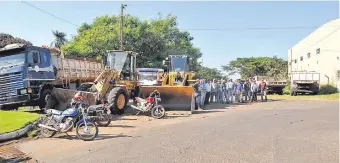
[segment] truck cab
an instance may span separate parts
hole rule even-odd
[[[47,81],[51,81],[55,80],[55,74],[53,66],[51,60],[51,54],[48,49],[34,46],[29,46],[22,44],[12,44],[6,46],[0,50],[0,108],[4,108],[15,109],[21,105],[26,103],[35,101],[40,99],[40,90],[43,83]]]

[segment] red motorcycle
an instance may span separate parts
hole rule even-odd
[[[133,107],[133,112],[136,116],[137,115],[141,112],[145,113],[150,112],[152,117],[158,119],[162,118],[165,114],[165,110],[163,106],[157,103],[161,101],[160,93],[156,90],[155,90],[148,95],[150,96],[145,99],[138,97],[135,98],[137,103],[137,106],[131,105],[132,109]]]

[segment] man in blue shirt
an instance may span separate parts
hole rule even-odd
[[[236,97],[235,101],[242,102],[243,102],[242,97],[243,87],[241,83],[240,84],[240,79],[238,79],[235,85],[235,99]]]

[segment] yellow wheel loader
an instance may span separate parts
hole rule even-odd
[[[166,68],[164,74],[162,74],[160,82],[161,86],[140,86],[140,94],[143,98],[143,96],[148,96],[153,90],[157,90],[160,92],[162,101],[161,100],[161,104],[167,109],[172,110],[190,110],[195,105],[194,100],[193,93],[194,91],[192,86],[191,86],[194,82],[193,78],[196,74],[190,70],[190,66],[192,61],[188,56],[184,55],[171,55],[165,59],[163,63]]]
[[[84,98],[86,104],[95,104],[99,101],[96,101],[98,95],[105,99],[109,104],[112,104],[112,108],[119,114],[123,113],[128,103],[129,99],[136,90],[137,75],[136,70],[136,53],[129,51],[109,51],[106,58],[105,67],[102,71],[93,82],[89,82],[83,83],[75,90],[56,88],[53,89],[51,96],[48,100],[45,108],[54,108],[60,110],[65,110],[76,92],[81,91]]]

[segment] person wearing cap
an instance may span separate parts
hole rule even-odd
[[[216,97],[217,90],[216,89],[216,79],[213,79],[212,83],[211,84],[211,90],[210,99],[210,103],[216,102],[217,98]]]

